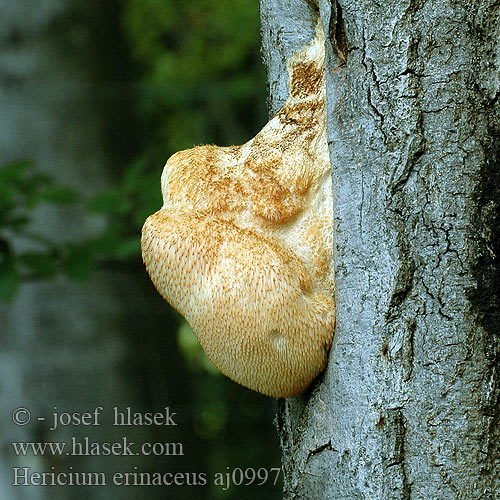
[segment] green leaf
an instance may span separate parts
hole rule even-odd
[[[124,189],[127,193],[131,193],[136,191],[138,187],[142,184],[145,176],[146,176],[147,164],[145,160],[142,157],[135,160],[126,170],[122,182]]]
[[[93,198],[88,205],[88,209],[90,212],[106,214],[116,214],[114,213],[122,214],[127,212],[130,208],[130,204],[118,187],[113,187],[102,192]]]
[[[139,255],[140,251],[140,235],[136,234],[132,236],[127,236],[127,230],[123,223],[118,222],[116,223],[108,225],[105,232],[101,236],[101,237],[95,240],[94,245],[95,251],[99,258],[124,260]]]
[[[18,184],[25,174],[29,168],[33,166],[33,163],[30,161],[21,161],[17,162],[13,162],[3,165],[0,169],[0,185],[4,186],[8,184]]]
[[[78,195],[77,191],[71,188],[61,187],[52,187],[40,193],[40,198],[55,204],[69,204],[74,203],[78,199]]]
[[[29,223],[29,218],[24,215],[19,215],[8,213],[4,213],[0,212],[0,227],[7,227],[14,230],[19,230],[25,226]]]
[[[20,262],[33,273],[38,276],[47,277],[52,277],[56,273],[58,265],[58,259],[55,254],[42,252],[27,252],[19,255]]]
[[[120,242],[116,248],[114,256],[120,260],[125,260],[132,257],[140,255],[140,237],[138,236],[127,238]]]
[[[14,296],[17,290],[20,283],[19,275],[14,263],[13,259],[7,259],[0,262],[0,300],[6,301],[11,300]]]
[[[68,252],[64,267],[64,273],[70,278],[76,281],[82,281],[88,278],[94,269],[95,259],[95,255],[92,242],[87,242],[83,243],[68,246]]]

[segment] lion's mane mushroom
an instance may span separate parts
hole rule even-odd
[[[226,375],[238,383],[269,396],[287,397],[301,393],[324,368],[334,329],[334,312],[332,259],[333,207],[329,155],[326,137],[324,59],[324,40],[320,26],[316,38],[288,60],[289,96],[284,106],[255,137],[243,145],[230,147],[202,146],[176,153],[166,163],[161,180],[163,207],[145,221],[142,234],[142,254],[148,272],[159,293],[187,319],[210,360]]]

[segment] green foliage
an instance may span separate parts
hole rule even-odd
[[[30,220],[31,212],[40,202],[45,201],[58,204],[66,204],[75,201],[77,196],[74,190],[58,186],[49,175],[33,172],[32,163],[28,161],[23,162],[15,162],[4,165],[0,170],[0,227],[7,227],[17,230],[24,228]]]
[[[0,168],[0,300],[9,300],[14,296],[21,282],[32,279],[51,278],[60,273],[78,282],[89,277],[97,265],[110,261],[123,261],[140,256],[140,229],[146,217],[157,209],[161,199],[158,187],[158,179],[153,180],[145,171],[147,165],[142,161],[136,161],[127,171],[121,183],[105,190],[87,202],[75,190],[61,186],[51,177],[36,170],[31,162],[18,162],[7,164]],[[35,209],[42,203],[57,205],[76,205],[84,208],[88,214],[101,214],[107,222],[100,234],[77,241],[56,242],[38,232],[33,221]],[[24,248],[18,251],[16,247]]]
[[[133,57],[142,70],[140,105],[143,116],[151,128],[153,146],[162,161],[166,160],[165,155],[201,143],[233,144],[244,142],[263,125],[265,114],[265,75],[260,59],[260,36],[258,3],[252,0],[199,0],[188,2],[168,0],[125,0],[124,24]]]
[[[19,283],[19,275],[13,258],[9,248],[4,240],[0,240],[0,300],[7,300],[12,298],[17,290]]]
[[[70,204],[75,202],[77,198],[77,192],[71,189],[59,186],[50,176],[35,171],[30,161],[8,163],[0,168],[0,300],[9,300],[14,296],[21,281],[28,276],[50,277],[55,274],[61,258],[61,254],[54,244],[42,235],[31,231],[31,222],[35,208],[44,201],[53,204]],[[23,247],[34,247],[38,250],[16,252],[14,242],[23,239],[26,243]]]
[[[89,212],[111,216],[113,221],[112,227],[108,228],[108,236],[112,239],[120,233],[125,237],[127,229],[135,231],[141,228],[146,218],[161,207],[160,177],[161,169],[155,168],[152,173],[148,162],[143,158],[139,158],[128,167],[120,183],[105,190],[94,197],[88,205]]]

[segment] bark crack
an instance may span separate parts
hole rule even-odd
[[[345,29],[341,6],[337,0],[336,2],[332,2],[329,30],[329,36],[334,54],[339,60],[341,66],[345,64],[347,60],[348,51],[349,52],[345,34]]]
[[[383,142],[386,147],[388,143],[386,134],[384,128],[384,123],[385,117],[378,109],[373,102],[370,78],[378,90],[379,83],[376,77],[373,67],[373,63],[368,59],[366,51],[366,41],[365,30],[363,26],[362,31],[362,55],[361,62],[368,77],[366,80],[368,81],[366,91],[367,101],[368,105],[378,119],[379,123],[379,129],[383,137]]]
[[[428,295],[433,301],[437,303],[438,307],[437,309],[437,313],[444,318],[450,321],[454,320],[453,319],[452,317],[446,314],[443,310],[445,306],[441,296],[432,292],[430,287],[426,284],[422,276],[420,280],[423,286],[423,287]]]
[[[321,453],[326,450],[327,451],[337,451],[332,447],[331,438],[328,442],[321,445],[317,447],[312,450],[309,450],[308,455],[306,459],[306,461],[313,456],[314,456]]]
[[[386,420],[388,428],[386,435],[389,443],[387,443],[389,455],[386,460],[385,468],[389,470],[388,473],[389,477],[396,479],[400,487],[401,500],[411,500],[411,484],[408,479],[406,458],[405,454],[406,428],[406,420],[400,408],[396,408],[389,410]],[[395,472],[392,472],[393,468]]]
[[[363,170],[361,170],[361,195],[360,210],[359,208],[360,214],[359,223],[360,233],[362,236],[363,232],[363,215],[364,195],[364,181]]]

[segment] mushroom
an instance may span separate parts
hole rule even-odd
[[[324,56],[324,33],[319,25],[316,37],[304,48],[288,60],[289,96],[285,104],[253,139],[240,146],[222,147],[206,145],[178,152],[167,161],[161,179],[163,207],[146,220],[142,232],[142,254],[147,271],[160,294],[187,319],[208,357],[224,374],[244,386],[273,397],[289,397],[304,391],[325,367],[335,325],[334,285],[332,260],[333,248],[333,206],[331,173],[326,134]]]

